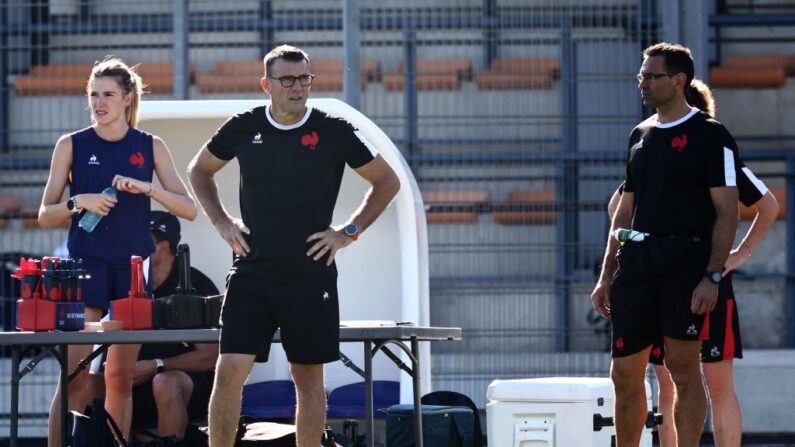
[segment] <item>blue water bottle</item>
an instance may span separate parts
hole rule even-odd
[[[78,226],[88,233],[92,232],[95,228],[103,216],[91,211],[87,211],[80,220]],[[101,193],[111,197],[116,198],[117,192],[114,187],[107,187]]]

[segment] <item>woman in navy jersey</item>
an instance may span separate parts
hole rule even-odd
[[[71,219],[68,243],[70,257],[82,260],[92,279],[83,282],[83,297],[86,304],[86,322],[98,321],[108,310],[110,300],[125,297],[130,289],[130,257],[136,254],[146,260],[144,271],[149,272],[148,259],[154,248],[149,228],[150,205],[152,198],[173,214],[192,221],[198,213],[195,204],[174,166],[172,158],[164,142],[160,138],[136,129],[140,100],[144,87],[141,78],[120,59],[110,57],[95,64],[87,84],[87,93],[92,122],[91,126],[60,138],[55,146],[49,175],[39,212],[38,221],[42,228],[51,228],[61,224],[67,217]],[[105,366],[106,394],[105,407],[127,436],[131,422],[133,372],[140,345],[111,345]],[[86,371],[69,383],[69,409],[80,411],[90,402],[85,402]],[[61,421],[58,389],[52,403],[49,424],[49,446],[59,445]],[[100,214],[103,218],[91,233],[78,227],[79,219],[88,211]],[[73,370],[79,360],[87,356],[91,347],[69,346],[69,372]],[[112,185],[118,191],[116,198],[101,194],[102,190]],[[68,183],[71,198],[65,201],[61,198]],[[163,188],[152,185],[154,172]],[[151,297],[151,285],[146,286]]]

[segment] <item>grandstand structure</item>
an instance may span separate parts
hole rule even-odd
[[[291,0],[105,0],[0,0],[0,255],[7,269],[20,254],[49,255],[66,238],[66,228],[42,231],[35,220],[54,144],[60,135],[90,125],[84,92],[91,65],[110,53],[136,65],[149,87],[144,100],[265,99],[257,83],[262,74],[261,57],[276,44],[289,43],[308,50],[315,76],[311,96],[343,99],[369,117],[394,141],[411,168],[422,192],[428,224],[431,324],[463,327],[464,341],[432,345],[434,389],[460,390],[484,408],[486,386],[494,379],[559,375],[606,376],[609,363],[609,325],[592,314],[589,296],[597,274],[608,225],[605,204],[622,178],[627,136],[634,125],[650,113],[640,105],[635,78],[644,46],[662,40],[681,42],[694,49],[698,75],[715,88],[719,117],[737,137],[744,160],[776,191],[783,213],[766,240],[735,280],[747,349],[776,350],[778,358],[792,358],[795,342],[795,272],[795,217],[786,211],[795,207],[795,34],[795,6],[783,0],[710,1],[662,0]],[[0,321],[6,331],[13,327],[11,283],[0,279]],[[51,387],[37,384],[30,394],[41,393],[26,410],[37,426]],[[782,426],[758,423],[759,432],[792,431]]]

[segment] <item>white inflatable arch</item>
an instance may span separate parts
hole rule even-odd
[[[342,101],[334,99],[311,99],[308,104],[332,115],[345,118],[360,130],[392,167],[400,178],[401,188],[397,197],[375,224],[365,232],[359,240],[338,254],[340,309],[342,320],[378,320],[409,321],[422,326],[429,325],[428,245],[423,206],[418,186],[402,155],[388,137],[368,118]],[[269,102],[264,100],[223,100],[219,101],[143,101],[139,128],[163,138],[170,150],[179,173],[187,184],[187,166],[196,153],[226,119],[236,113]],[[193,222],[182,221],[182,240],[191,246],[191,264],[206,273],[223,291],[224,279],[232,260],[231,249],[217,234],[205,216],[201,215]],[[369,185],[353,171],[347,167],[332,224],[342,224],[360,203]],[[239,216],[238,184],[239,174],[237,162],[233,160],[216,175],[221,199],[231,214]],[[288,366],[281,344],[272,348],[269,363],[256,365],[248,382],[289,378]],[[412,402],[411,378],[402,373],[381,353],[374,358],[374,379],[401,381],[401,402]],[[326,385],[329,390],[362,379],[339,362],[326,365]],[[430,352],[425,346],[421,358],[422,393],[430,392]],[[343,353],[363,367],[363,347],[358,344],[342,344]]]

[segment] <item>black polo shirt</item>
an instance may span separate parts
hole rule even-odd
[[[655,115],[637,126],[630,135],[624,191],[634,193],[634,204],[632,229],[657,235],[687,234],[710,238],[716,215],[710,195],[710,187],[737,186],[736,171],[738,164],[736,143],[724,126],[696,109],[692,109],[686,116],[674,122],[661,124],[657,122]]]
[[[305,255],[311,245],[305,242],[309,235],[329,228],[346,164],[357,169],[375,159],[376,151],[360,132],[344,119],[332,117],[317,109],[308,108],[305,117],[295,125],[285,126],[274,121],[265,107],[261,106],[241,113],[230,118],[207,143],[208,150],[219,159],[226,160],[237,158],[240,168],[240,185],[239,194],[242,219],[251,232],[248,240],[251,250],[246,258],[235,262],[253,262],[262,267],[265,275],[272,275],[275,280],[294,282],[336,277],[336,265],[327,266],[324,259],[316,261]]]

